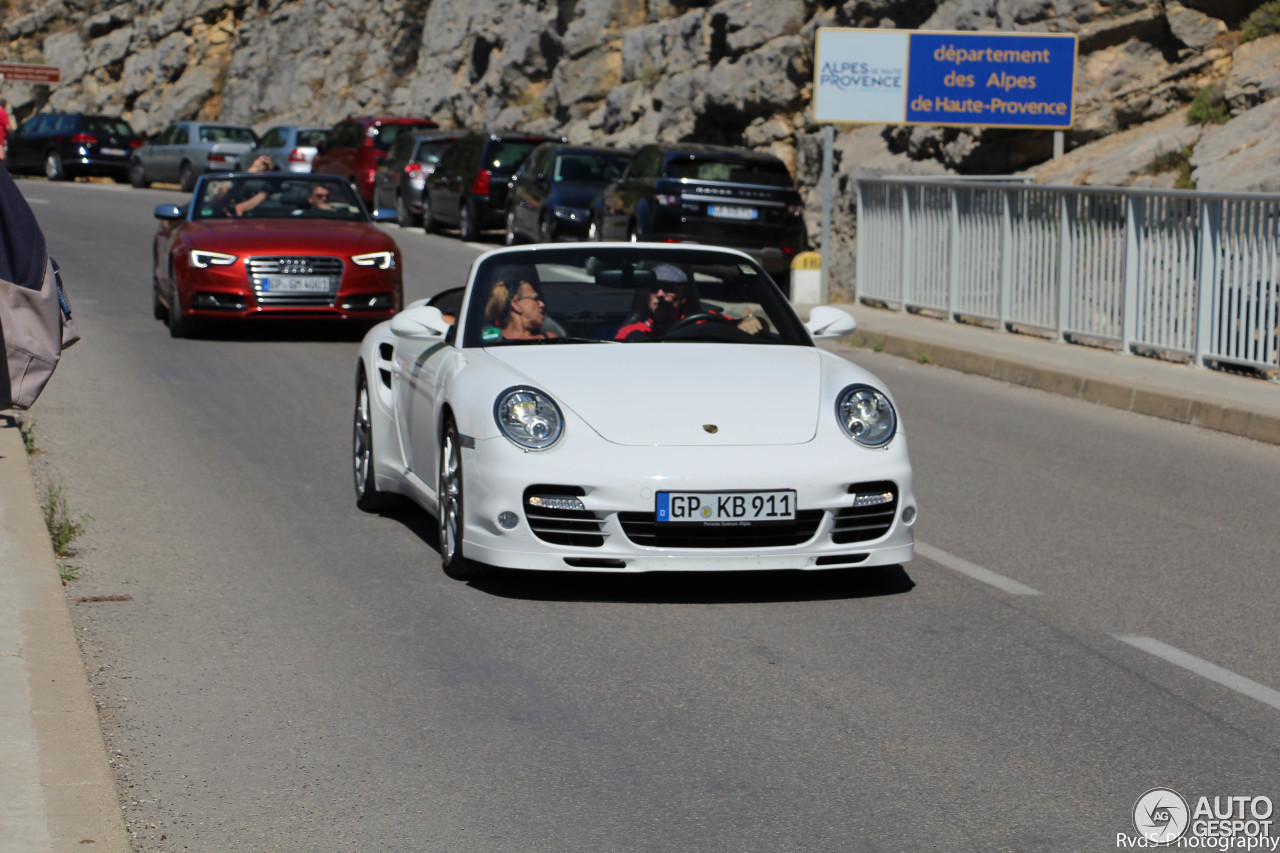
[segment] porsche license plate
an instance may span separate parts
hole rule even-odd
[[[656,498],[656,521],[664,522],[733,523],[737,524],[794,520],[796,511],[796,492],[791,490],[752,492],[658,492]]]
[[[261,290],[265,292],[280,293],[295,292],[318,293],[327,293],[330,288],[330,280],[328,276],[303,276],[281,275],[261,278]]]
[[[711,217],[739,220],[754,220],[758,218],[759,212],[757,208],[748,206],[709,204],[708,212]]]

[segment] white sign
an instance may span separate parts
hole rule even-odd
[[[814,109],[815,121],[884,124],[902,124],[906,118],[907,98],[906,91],[909,33],[895,30],[858,30],[820,29],[817,40]]]

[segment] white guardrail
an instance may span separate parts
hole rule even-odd
[[[1050,186],[931,179],[863,178],[857,179],[856,287],[858,300],[884,303],[902,310],[925,309],[957,318],[992,321],[1002,330],[1050,332],[1063,341],[1118,346],[1121,352],[1185,358],[1197,365],[1218,364],[1249,367],[1272,373],[1280,366],[1280,195]]]

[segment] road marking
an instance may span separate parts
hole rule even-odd
[[[46,199],[26,198],[27,204],[50,204],[50,201]]]
[[[915,552],[932,561],[999,589],[1007,593],[1017,595],[1042,595],[1040,591],[926,544],[917,541],[915,545]]]
[[[1280,692],[1257,682],[1150,637],[1124,634],[1113,634],[1115,638],[1121,641],[1241,694],[1257,700],[1274,708],[1280,709]]]

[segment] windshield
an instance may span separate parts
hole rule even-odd
[[[105,117],[91,117],[85,117],[84,128],[86,133],[95,134],[125,136],[133,136],[134,132],[130,126],[121,119]]]
[[[255,144],[257,140],[255,134],[248,128],[229,126],[211,126],[207,125],[199,127],[199,138],[201,142],[230,142]]]
[[[328,132],[326,129],[312,129],[310,130],[299,130],[297,137],[297,145],[304,147],[316,147],[325,140]]]
[[[197,220],[237,218],[248,219],[325,219],[364,222],[367,218],[346,180],[316,176],[285,177],[276,175],[258,176],[246,173],[204,180],[199,188],[193,218]]]
[[[518,168],[529,152],[542,141],[538,139],[516,139],[492,142],[488,152],[489,159],[481,166],[496,174],[511,174]]]
[[[452,144],[452,140],[441,140],[437,142],[422,143],[419,148],[415,156],[415,161],[421,164],[438,164],[441,156],[446,149]]]
[[[793,187],[790,174],[781,162],[757,161],[737,161],[694,156],[669,160],[666,171],[670,177],[719,182],[785,187]]]
[[[560,154],[556,159],[552,174],[555,181],[607,184],[617,180],[629,160],[628,155],[599,153],[575,153]]]
[[[558,343],[619,343],[637,345],[681,341],[713,343],[813,345],[809,336],[779,289],[764,271],[746,258],[714,250],[681,250],[642,245],[632,248],[579,247],[503,253],[480,261],[468,299],[463,338],[465,348]]]

